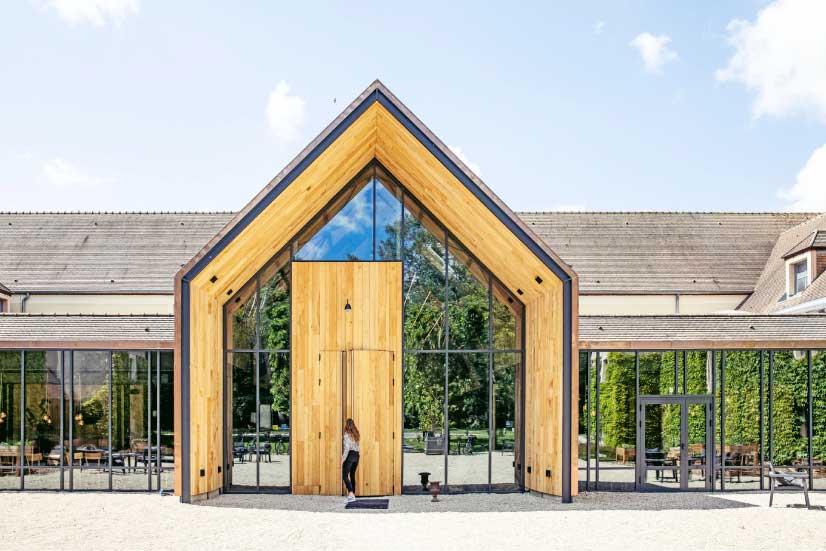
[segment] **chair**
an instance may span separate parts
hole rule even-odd
[[[802,489],[807,509],[810,509],[810,504],[807,485],[808,473],[804,472],[785,472],[777,471],[771,462],[767,463],[769,469],[768,476],[770,483],[770,495],[769,508],[773,503],[773,496],[776,487],[785,488],[797,488]]]
[[[464,449],[465,454],[472,455],[474,450],[474,444],[477,437],[470,433],[467,437]]]

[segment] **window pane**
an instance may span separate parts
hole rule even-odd
[[[21,358],[21,351],[0,351],[0,489],[15,489],[20,487],[20,481],[16,470],[13,466],[18,463],[19,452],[17,448],[20,442]]]
[[[174,354],[170,352],[160,352],[160,366],[159,373],[153,370],[152,377],[154,384],[152,397],[153,403],[152,408],[153,412],[152,425],[151,429],[154,435],[154,444],[160,444],[161,488],[172,491],[174,484]],[[157,477],[153,476],[152,487],[157,490]],[[159,401],[159,410],[156,402]]]
[[[376,260],[401,260],[401,252],[400,225],[402,213],[401,204],[401,189],[391,183],[390,179],[377,170],[377,182],[375,187],[376,197],[375,211],[376,225],[375,229],[376,239]]]
[[[448,305],[449,327],[448,346],[450,350],[467,349],[489,349],[489,315],[488,272],[471,256],[451,239],[449,245],[449,282]]]
[[[494,281],[493,288],[493,347],[498,350],[507,350],[522,349],[522,325],[523,305],[515,298],[498,282]]]
[[[640,393],[650,395],[682,393],[682,388],[680,383],[679,366],[679,359],[675,369],[675,352],[650,352],[648,353],[640,353]]]
[[[338,260],[373,260],[373,183],[372,170],[368,173],[349,187],[304,233],[299,239],[297,244],[295,258],[299,260],[323,261]]]
[[[727,473],[726,479],[727,489],[759,489],[760,459],[760,436],[759,432],[760,400],[759,368],[760,362],[760,352],[727,351],[725,358],[725,420],[726,468],[732,467],[732,471]]]
[[[110,356],[108,352],[73,352],[73,438],[74,452],[73,463],[74,489],[105,489],[109,487],[108,473],[104,468],[106,463],[109,445],[108,438],[109,414],[109,366]]]
[[[636,458],[636,384],[635,355],[631,353],[615,353],[602,353],[601,358],[599,409],[599,437],[594,441],[599,444],[598,451],[600,464],[599,489],[611,488],[607,484],[614,484],[613,489],[629,489],[627,485],[634,483],[634,466]],[[679,432],[679,419],[676,419],[676,427],[669,427]],[[675,420],[668,418],[668,422],[673,424]],[[615,486],[620,483],[626,486]],[[592,438],[597,433],[593,431]]]
[[[774,355],[773,391],[772,448],[774,466],[806,466],[808,462],[807,393],[808,368],[805,351],[777,351]]]
[[[445,320],[444,304],[445,292],[445,267],[444,232],[410,200],[405,203],[405,236],[404,243],[405,265],[404,282],[405,330],[405,347],[409,350],[431,350],[444,348]]]
[[[814,478],[813,487],[817,489],[826,489],[826,350],[813,350],[812,355],[812,397],[813,437],[813,463],[814,469],[813,474]]]
[[[493,403],[494,411],[492,416],[494,420],[494,441],[491,447],[491,479],[494,489],[518,489],[522,483],[521,470],[521,413],[517,409],[521,388],[521,355],[517,353],[496,353],[494,357]]]
[[[55,351],[26,351],[25,356],[25,381],[26,385],[25,400],[25,438],[26,442],[25,461],[30,467],[25,473],[25,487],[29,489],[60,489],[60,418],[61,394],[63,390],[62,362],[60,353]]]
[[[242,349],[247,350],[255,348],[255,331],[257,315],[256,307],[256,278],[254,277],[230,300],[226,307],[226,317],[228,321],[226,326],[227,332],[227,346],[231,349]]]
[[[255,437],[256,423],[255,415],[256,409],[255,353],[243,352],[227,353],[227,376],[232,380],[231,393],[227,401],[232,404],[231,423],[228,432],[232,434],[232,440],[231,444],[233,459],[232,467],[229,473],[228,480],[234,487],[256,487]]]
[[[478,486],[464,489],[478,489],[487,490],[489,465],[489,369],[490,355],[486,353],[456,353],[448,355],[448,399],[449,445],[448,484],[453,488],[460,486]]]
[[[266,487],[290,487],[290,475],[289,423],[290,405],[290,366],[288,353],[261,353],[259,370],[260,376],[260,445],[261,453],[256,457],[260,459],[260,485]]]
[[[269,262],[260,275],[260,289],[258,294],[260,307],[260,341],[259,345],[261,349],[278,350],[289,349],[290,311],[290,271],[289,256],[286,252]]]
[[[112,354],[112,411],[113,489],[148,489],[149,480],[146,469],[150,467],[149,433],[150,413],[148,374],[149,363],[145,352],[125,352]],[[151,450],[151,465],[154,465],[157,448],[153,446]],[[141,469],[132,470],[131,465],[141,466]]]
[[[445,483],[444,472],[446,442],[444,428],[445,355],[438,353],[421,354],[405,353],[404,380],[403,485],[406,492],[422,492],[422,473],[426,473],[429,480]]]

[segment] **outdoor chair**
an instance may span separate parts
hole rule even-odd
[[[771,462],[766,463],[769,469],[768,476],[770,483],[770,496],[769,507],[772,507],[775,488],[790,488],[799,489],[803,490],[806,507],[810,509],[810,503],[808,494],[807,481],[809,477],[808,473],[804,472],[785,472],[777,471]]]
[[[467,438],[464,449],[465,454],[472,455],[474,450],[474,444],[476,439],[476,435],[470,434]]]

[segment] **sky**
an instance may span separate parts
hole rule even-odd
[[[141,0],[9,0],[0,9],[0,211],[226,211],[240,209],[374,79],[379,78],[514,210],[663,211],[826,211],[826,3],[822,0],[721,0],[710,2],[622,0],[521,3],[483,2],[216,2]]]

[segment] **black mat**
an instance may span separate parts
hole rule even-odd
[[[358,500],[346,504],[346,509],[388,509],[389,503],[389,499],[368,499]]]

